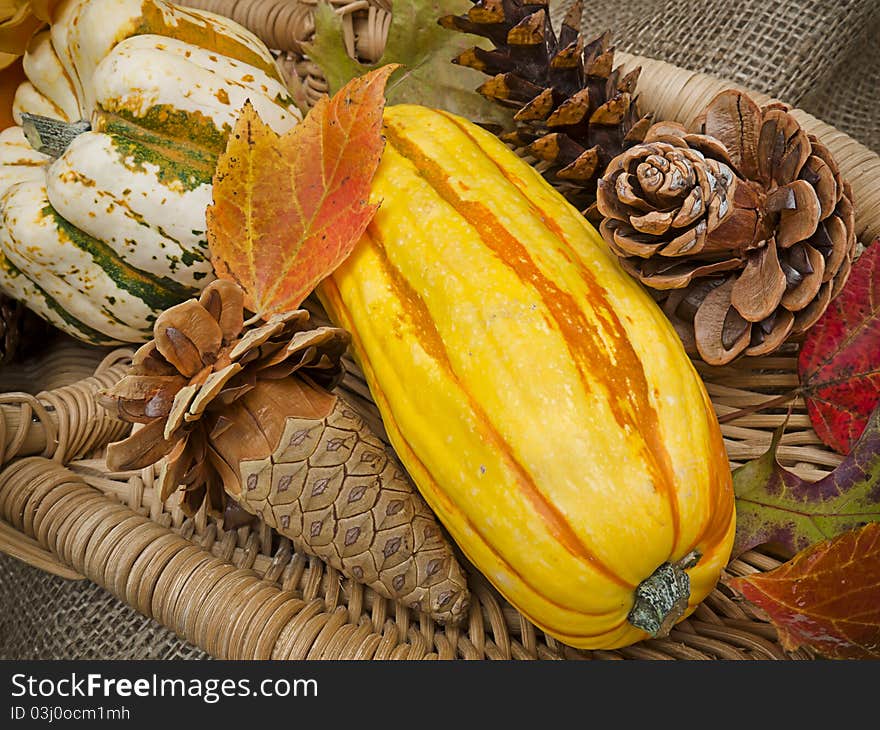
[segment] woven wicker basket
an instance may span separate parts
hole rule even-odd
[[[95,402],[95,392],[119,378],[132,351],[91,348],[61,337],[40,360],[0,371],[0,550],[41,569],[71,580],[89,579],[215,657],[234,659],[628,658],[649,659],[810,659],[808,651],[784,652],[774,629],[756,609],[737,599],[722,581],[690,618],[678,624],[667,638],[650,640],[615,651],[581,651],[562,645],[536,628],[503,599],[476,570],[468,566],[473,598],[468,622],[457,628],[445,628],[340,575],[317,559],[294,552],[290,542],[265,525],[228,532],[202,512],[192,519],[185,518],[174,495],[163,505],[153,487],[157,472],[108,473],[102,459],[103,447],[123,434],[128,426],[107,418]],[[744,359],[720,369],[696,363],[718,413],[732,467],[765,452],[773,431],[792,409],[778,457],[803,478],[818,479],[839,464],[841,457],[824,446],[813,431],[802,399],[742,416],[740,410],[767,403],[798,385],[795,344],[772,356]],[[300,44],[311,32],[315,0],[205,0],[183,3],[217,10],[254,29],[269,46],[282,52],[282,65],[298,74],[311,100],[326,88],[316,67],[301,56]],[[641,104],[661,118],[687,122],[716,92],[735,85],[657,61],[619,54],[624,66],[642,65]],[[796,109],[797,119],[831,149],[854,188],[858,233],[863,244],[880,235],[880,158],[844,134]],[[331,1],[345,17],[348,49],[372,60],[380,55],[388,25],[390,4],[387,0]],[[358,367],[351,361],[341,388],[381,435],[385,430]],[[780,560],[765,552],[751,550],[729,564],[726,577],[774,569]],[[319,307],[308,303],[318,321],[324,316]]]

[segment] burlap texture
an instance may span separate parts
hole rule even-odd
[[[584,0],[583,27],[585,35],[597,35],[607,29],[612,31],[615,48],[663,60],[688,69],[705,72],[769,94],[798,107],[844,131],[874,150],[880,149],[880,24],[880,2],[873,0],[645,0],[624,3],[620,0]],[[552,14],[558,18],[575,0],[561,0]]]
[[[585,0],[584,33],[595,36],[607,28],[613,30],[616,47],[733,80],[796,105],[848,133],[875,150],[880,150],[880,43],[880,0],[643,0],[629,3],[618,0]],[[30,658],[111,659],[206,659],[206,655],[89,582],[70,582],[42,573],[8,557],[0,555],[0,659]],[[556,3],[554,15],[563,12],[572,0]]]
[[[172,632],[123,603],[90,581],[70,581],[46,574],[0,553],[0,659],[204,659],[211,658],[199,649],[181,640]]]

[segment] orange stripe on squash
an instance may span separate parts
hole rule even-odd
[[[399,297],[408,303],[408,312],[419,335],[420,343],[444,368],[465,394],[482,427],[480,436],[501,454],[515,475],[517,486],[530,501],[550,530],[572,555],[586,561],[613,581],[628,587],[633,587],[600,561],[586,545],[580,540],[559,510],[538,488],[533,479],[517,459],[511,447],[493,425],[489,417],[457,377],[451,364],[442,339],[437,331],[430,314],[419,294],[414,291],[398,269],[391,264],[387,257],[383,257],[382,262]],[[385,249],[375,229],[370,238],[380,251]]]
[[[583,280],[589,290],[592,307],[607,323],[614,336],[611,342],[601,340],[587,321],[584,313],[572,296],[563,291],[552,281],[542,275],[524,246],[513,238],[485,206],[463,201],[447,182],[441,168],[395,132],[393,124],[388,124],[386,133],[391,144],[397,148],[404,147],[410,160],[416,161],[419,171],[444,200],[448,202],[469,220],[474,221],[483,241],[528,284],[538,291],[564,338],[578,368],[584,388],[589,390],[592,380],[600,379],[610,392],[623,394],[624,398],[613,409],[618,425],[640,430],[646,441],[645,457],[651,465],[655,488],[667,497],[673,519],[673,543],[678,539],[678,508],[669,456],[658,432],[657,415],[645,396],[647,385],[642,367],[615,313],[608,303],[603,290],[589,270],[582,270]],[[549,230],[565,241],[564,232],[554,224],[551,215],[534,204],[523,192],[517,179],[510,176],[497,162],[495,167],[523,193],[523,201]],[[446,117],[454,123],[470,141],[476,144],[466,125],[447,113]]]
[[[442,491],[431,478],[425,466],[421,462],[404,435],[397,430],[395,422],[391,421],[387,423],[390,438],[394,444],[399,457],[403,454],[410,470],[422,476],[421,483],[431,482],[435,487],[429,491],[442,503],[443,512],[447,514],[454,513],[457,520],[485,542],[488,549],[493,550],[490,542],[480,533],[478,528],[450,500],[445,499]],[[339,322],[351,323],[352,319],[343,302],[338,289],[331,278],[324,281],[321,288],[321,298],[332,307]],[[381,411],[387,411],[389,406],[381,391],[376,391],[375,400]],[[349,323],[348,328],[352,335],[352,341],[357,351],[362,351],[363,345],[358,340],[358,336]],[[525,585],[529,585],[527,577],[521,575],[509,564],[505,563],[506,569],[521,578]],[[364,363],[364,374],[370,381],[375,377],[368,363]],[[504,562],[504,557],[495,552],[499,561]],[[537,588],[529,587],[537,593]],[[366,236],[375,241],[370,234]],[[560,610],[566,608],[559,605]]]

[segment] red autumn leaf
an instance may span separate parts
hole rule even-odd
[[[240,115],[215,172],[212,204],[206,212],[211,259],[218,276],[236,281],[245,290],[247,308],[263,317],[297,308],[317,284],[347,258],[362,235],[378,207],[369,202],[371,184],[383,151],[382,123],[385,83],[397,66],[388,65],[352,80],[330,99],[323,97],[300,124],[280,136],[262,121],[249,103]]]
[[[815,544],[799,553],[790,561],[771,571],[730,580],[728,584],[766,612],[778,630],[780,642],[788,651],[808,646],[827,658],[848,659],[880,658],[880,523],[875,522],[832,539]]]
[[[798,366],[801,383],[800,392],[804,395],[814,429],[823,442],[840,453],[848,454],[866,426],[868,418],[880,400],[880,239],[866,249],[855,263],[844,289],[831,303],[823,316],[809,332],[800,351]]]

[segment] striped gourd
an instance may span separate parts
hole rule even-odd
[[[396,450],[424,496],[468,557],[516,607],[546,632],[579,648],[617,648],[666,629],[710,593],[730,555],[735,527],[730,471],[719,428],[705,391],[670,324],[641,287],[623,272],[595,230],[534,171],[492,135],[458,117],[416,106],[395,106],[385,110],[386,147],[372,195],[382,206],[354,253],[318,290],[334,321],[353,332],[355,349]],[[676,594],[677,606],[656,607],[649,593],[658,586]]]
[[[240,108],[248,98],[264,120],[281,134],[301,119],[270,53],[252,34],[227,19],[158,0],[67,0],[57,8],[53,24],[33,37],[23,61],[27,79],[16,91],[13,113],[19,125],[24,112],[72,123],[87,119],[92,129],[77,136],[56,160],[31,149],[20,126],[0,133],[0,287],[70,334],[97,344],[148,340],[157,314],[199,291],[214,277],[207,250],[205,210],[210,201],[213,170]]]

